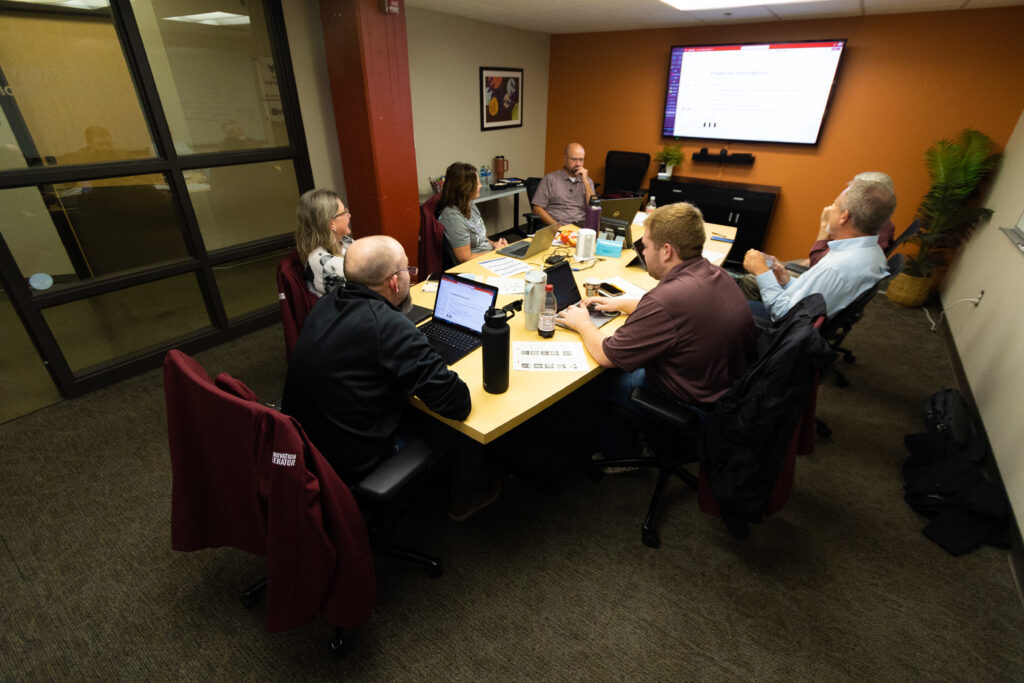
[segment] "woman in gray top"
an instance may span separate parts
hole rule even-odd
[[[486,228],[477,207],[472,201],[479,196],[481,187],[476,167],[465,162],[454,162],[447,169],[439,203],[441,209],[439,220],[445,227],[445,238],[452,248],[457,262],[461,263],[468,260],[477,254],[503,247],[507,244],[506,239],[490,240],[487,235]]]

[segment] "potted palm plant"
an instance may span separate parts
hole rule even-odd
[[[683,160],[683,157],[680,145],[665,144],[659,153],[655,156],[655,160],[659,165],[658,177],[661,179],[669,179],[672,175],[673,168],[681,164]]]
[[[969,128],[962,131],[957,141],[942,139],[931,145],[927,151],[925,157],[932,184],[918,208],[915,217],[921,224],[920,230],[910,241],[918,245],[918,253],[907,257],[905,270],[890,283],[887,293],[889,300],[905,306],[920,306],[926,301],[931,290],[936,269],[947,264],[947,260],[970,235],[981,221],[991,216],[992,210],[974,205],[978,188],[996,166],[1002,155],[993,151],[994,144],[991,139],[981,132]]]

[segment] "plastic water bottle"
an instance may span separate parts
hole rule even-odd
[[[557,303],[553,291],[553,285],[547,284],[545,287],[545,295],[544,304],[539,317],[538,326],[538,332],[541,337],[546,338],[552,337],[554,333],[555,323],[555,318],[557,311]]]
[[[649,214],[653,213],[657,207],[654,195],[651,195],[647,203],[646,208],[646,213]]]

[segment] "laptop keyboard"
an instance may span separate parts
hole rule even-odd
[[[497,251],[499,253],[506,256],[520,256],[526,253],[531,243],[528,242],[523,241],[516,244],[507,246]]]
[[[467,352],[479,345],[480,339],[479,335],[472,334],[432,320],[426,323],[419,328],[428,338],[433,339],[446,344],[460,351]]]

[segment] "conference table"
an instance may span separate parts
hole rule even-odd
[[[556,371],[517,370],[510,366],[508,390],[500,394],[490,394],[483,389],[482,372],[482,350],[478,348],[451,366],[466,383],[471,393],[472,411],[465,421],[447,419],[433,412],[417,396],[410,399],[412,405],[482,444],[490,443],[595,378],[604,370],[585,352],[586,370]],[[643,291],[653,288],[658,283],[640,266],[627,266],[635,257],[634,249],[623,249],[620,257],[605,257],[593,263],[579,263],[570,259],[582,295],[584,280],[591,278],[602,280],[618,278]],[[574,342],[583,346],[579,334],[557,326],[553,337],[545,340],[535,331],[525,330],[525,315],[520,311],[509,321],[511,346],[518,342]],[[705,258],[718,265],[724,262],[735,237],[736,227],[706,223]],[[495,275],[480,264],[499,256],[489,251],[453,268],[447,272],[472,274],[484,282]],[[423,289],[430,283],[418,283],[412,287],[413,303],[433,310],[434,293]],[[545,268],[544,259],[559,247],[557,240],[550,249],[528,259],[526,263],[537,270]],[[621,315],[601,327],[601,332],[609,336],[626,321],[627,316]],[[631,226],[633,241],[642,238],[644,213],[639,213]],[[522,298],[522,294],[498,294],[497,306],[503,306]],[[525,276],[521,273],[514,277],[521,279]]]

